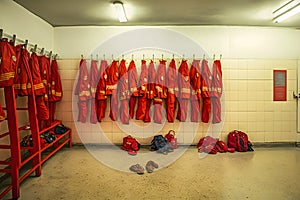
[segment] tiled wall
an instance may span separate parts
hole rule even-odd
[[[74,135],[74,143],[107,143],[112,142],[117,143],[121,143],[124,136],[129,133],[139,138],[139,141],[144,144],[149,144],[154,133],[156,134],[160,133],[165,134],[170,129],[175,129],[178,133],[177,137],[180,143],[188,144],[197,142],[203,136],[209,134],[218,137],[220,132],[220,137],[226,141],[226,137],[228,132],[235,129],[243,130],[248,134],[251,141],[256,142],[293,142],[297,141],[296,122],[296,114],[297,104],[293,97],[292,92],[297,90],[297,68],[298,64],[297,60],[275,60],[253,59],[222,59],[223,75],[224,93],[222,99],[223,123],[216,125],[186,122],[165,123],[161,125],[152,123],[148,124],[134,120],[131,121],[130,125],[123,125],[119,122],[112,122],[108,116],[109,106],[107,110],[105,119],[102,122],[95,125],[88,123],[74,123],[73,114],[77,119],[77,97],[73,97],[72,91],[79,66],[79,60],[58,60],[64,92],[63,100],[58,104],[56,115],[58,119],[63,119],[64,124],[72,128]],[[273,102],[273,69],[287,69],[287,101],[283,102]],[[136,61],[138,68],[140,61]]]

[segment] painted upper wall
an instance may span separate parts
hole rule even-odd
[[[300,59],[300,34],[300,30],[281,28],[253,27],[212,26],[188,26],[144,27],[140,26],[128,27],[120,26],[122,27],[97,27],[92,26],[88,27],[58,27],[54,28],[54,48],[59,54],[61,58],[79,58],[81,54],[88,56],[97,48],[111,40],[118,39],[119,44],[113,44],[115,49],[145,39],[145,35],[128,34],[144,29],[151,35],[151,31],[164,29],[170,32],[174,31],[175,34],[181,34],[197,44],[206,51],[209,56],[222,54],[224,58],[253,58],[257,59],[261,58],[274,59]],[[106,49],[99,50],[99,55],[105,54],[109,55]],[[191,52],[186,52],[186,57],[192,57]],[[123,41],[119,41],[122,35],[126,35]],[[159,40],[167,36],[163,36],[160,38],[154,38]],[[193,52],[199,58],[198,52]],[[172,43],[179,43],[175,39]]]
[[[39,48],[44,48],[49,51],[53,49],[53,27],[49,24],[37,16],[33,14],[13,1],[11,0],[0,0],[0,28],[4,30],[4,32],[11,35],[16,33],[17,37],[23,40],[28,39],[30,44],[37,44]]]

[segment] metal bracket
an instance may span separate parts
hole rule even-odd
[[[298,95],[294,93],[296,92],[293,91],[293,96],[295,99],[299,99],[300,97],[300,92]]]

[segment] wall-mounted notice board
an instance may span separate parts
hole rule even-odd
[[[273,101],[286,101],[287,91],[287,71],[285,70],[274,70],[273,73]]]

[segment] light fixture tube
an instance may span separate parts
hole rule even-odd
[[[275,18],[273,18],[273,22],[276,23],[278,23],[283,21],[295,15],[300,12],[300,5],[299,1],[292,1],[290,2],[284,6],[280,8],[274,12]],[[294,3],[296,2],[297,4]],[[292,5],[293,7],[290,6]]]
[[[123,3],[120,1],[116,1],[112,3],[114,4],[116,10],[116,14],[120,22],[127,22],[127,19],[124,7],[123,8]]]

